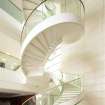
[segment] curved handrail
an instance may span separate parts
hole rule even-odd
[[[41,0],[43,1],[39,3],[32,11],[26,19],[24,24],[22,30],[20,37],[20,42],[22,45],[23,37],[24,36],[22,36],[25,29],[25,27],[27,23],[32,15],[38,8],[39,7],[43,4],[49,0]],[[82,0],[77,0],[80,1],[81,5],[82,3],[83,10],[85,13],[85,8],[84,4]]]
[[[84,99],[81,99],[76,103],[73,105],[79,105],[82,101]]]
[[[29,101],[33,99],[33,97],[34,97],[36,96],[32,96],[26,100],[21,104],[24,105]]]
[[[27,22],[36,9],[45,2],[48,0],[45,0],[43,1],[38,5],[34,8],[25,21],[24,25],[23,26],[20,38],[20,42],[22,43],[22,35],[25,28],[25,26],[27,23]]]
[[[84,4],[82,0],[79,0],[81,3],[83,7],[85,13],[85,8]]]
[[[60,87],[58,86],[62,86],[62,89],[59,95],[56,96],[58,97],[57,100],[62,93],[63,91],[63,86],[60,84],[55,87],[49,89],[51,90],[46,90],[50,93],[45,92],[40,94],[43,96],[48,98],[49,94],[55,89]],[[36,97],[34,96],[31,97],[25,101],[22,105],[24,105],[29,101],[33,99],[33,97]],[[42,101],[44,98],[41,98]],[[46,105],[47,105],[47,104],[46,103]]]
[[[62,75],[62,79],[57,81],[59,81],[59,84],[49,89],[44,91],[45,92],[39,93],[43,96],[44,96],[44,98],[42,97],[40,100],[41,100],[48,98],[48,97],[51,93],[53,90],[54,92],[54,90],[59,88],[60,85],[62,89],[61,89],[60,93],[57,93],[59,94],[55,96],[59,97],[55,100],[59,99],[59,98],[63,92],[64,88],[64,83],[62,81],[63,77],[63,73]],[[36,97],[34,96],[31,97],[25,101],[22,105],[24,105],[29,101],[33,99],[33,97]],[[43,105],[47,105],[46,101],[44,100],[45,102],[45,104]]]
[[[58,93],[58,95],[55,95],[54,97],[57,96],[57,99],[54,102],[53,104],[60,98],[61,95],[63,94],[64,91],[64,82],[62,82],[62,80],[59,80],[59,82],[60,84],[56,86],[56,87],[50,88],[50,90],[47,90],[47,92],[40,93],[42,95],[42,98],[40,98],[40,100],[37,101],[44,101],[43,105],[47,105],[47,100],[52,91],[54,91],[56,88],[59,88],[59,86],[62,86],[62,88],[61,90],[60,93]],[[80,98],[74,105],[78,105],[83,100],[83,97]],[[33,96],[31,97],[27,100],[22,105],[25,105],[29,101],[33,99],[33,97],[35,97],[35,96]],[[71,80],[70,82],[72,82],[77,79]],[[78,79],[78,78],[77,78]]]

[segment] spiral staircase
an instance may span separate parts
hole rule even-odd
[[[77,97],[79,97],[81,92],[81,87],[80,86],[82,85],[78,84],[80,85],[76,85],[80,82],[80,79],[76,79],[76,80],[71,81],[67,83],[64,83],[63,90],[62,94],[60,95],[57,101],[55,101],[54,105],[58,105],[62,104],[66,102],[69,102],[70,103],[74,101],[75,104],[79,102],[81,100]],[[78,98],[78,99],[77,100],[77,98]]]
[[[78,41],[81,37],[83,33],[84,29],[83,22],[84,8],[83,4],[81,0],[31,0],[23,0],[23,8],[25,19],[26,19],[24,24],[21,36],[22,49],[21,50],[22,69],[23,69],[28,78],[31,78],[31,81],[39,81],[36,87],[34,88],[38,88],[37,94],[40,90],[41,98],[41,102],[43,102],[44,103],[38,103],[38,105],[58,105],[65,102],[66,101],[68,101],[74,97],[78,96],[80,93],[80,89],[79,92],[77,91],[72,92],[70,87],[68,88],[66,87],[70,86],[64,82],[62,76],[62,74],[59,69],[60,63],[62,62],[64,53],[62,53],[61,49],[63,45],[67,45],[74,42]],[[56,98],[52,97],[54,98],[52,103],[48,103],[49,95],[51,96],[55,93],[57,93]],[[46,78],[45,74],[48,74],[47,80],[48,80],[46,83]],[[50,86],[51,82],[54,86],[54,88],[51,88],[53,86],[52,85]],[[73,86],[77,89],[78,90],[78,87]],[[47,85],[44,88],[43,85]],[[49,91],[50,87],[52,91]],[[75,84],[74,82],[72,85]],[[42,88],[39,87],[43,86],[42,87]],[[53,76],[55,75],[56,77]],[[70,84],[72,83],[71,81]]]

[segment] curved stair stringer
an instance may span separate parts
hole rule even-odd
[[[21,51],[22,65],[23,71],[24,69],[26,73],[29,74],[29,72],[33,75],[37,74],[36,75],[44,72],[44,66],[48,59],[48,58],[56,47],[62,42],[67,43],[72,43],[78,40],[81,36],[83,32],[83,27],[79,18],[72,14],[68,13],[64,13],[60,14],[50,17],[37,25],[37,26],[33,28],[31,32],[27,36],[23,43]]]

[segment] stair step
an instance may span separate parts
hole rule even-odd
[[[80,94],[80,91],[73,91],[65,90],[63,93],[55,103],[54,105],[58,105],[65,102],[69,101]]]

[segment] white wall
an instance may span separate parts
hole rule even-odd
[[[21,29],[22,27],[21,23],[20,23],[11,16],[1,9],[0,10],[0,51],[4,51],[2,52],[8,53],[13,56],[18,57],[19,57],[20,53],[20,44],[19,42]]]
[[[66,47],[65,54],[67,50],[68,52],[68,54],[63,61],[61,70],[62,72],[71,73],[85,73],[84,78],[84,82],[83,80],[84,85],[84,89],[86,93],[84,105],[105,105],[105,84],[104,86],[105,76],[105,0],[84,0],[86,9],[85,18],[85,32],[84,36],[81,40],[76,43],[71,45],[67,48]],[[66,103],[65,105],[67,105]]]
[[[6,35],[3,35],[5,34],[0,32],[0,51],[5,52],[3,53],[7,53],[13,56],[18,57],[19,57],[20,53],[20,46],[19,42],[18,42],[10,37]]]
[[[22,28],[22,24],[10,15],[2,9],[0,9],[0,32],[4,33],[5,35],[9,36],[14,39],[19,41],[20,40],[20,36]]]

